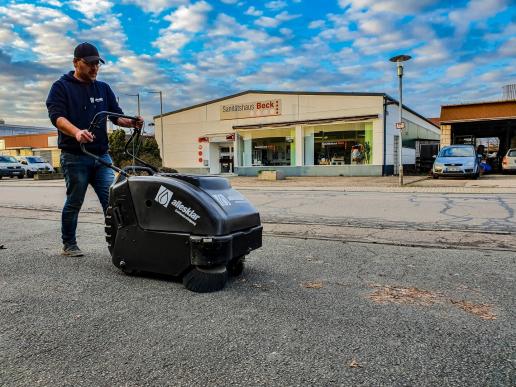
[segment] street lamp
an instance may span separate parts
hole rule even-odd
[[[141,116],[140,107],[140,93],[136,93],[138,94],[125,94],[123,95],[130,96],[136,96],[137,98],[137,115],[140,116]]]
[[[163,136],[164,132],[163,125],[163,108],[162,95],[162,91],[145,91],[148,93],[155,94],[159,94],[160,100],[160,121],[161,141],[161,145],[162,159],[162,163],[164,163],[165,156],[164,153],[164,140]]]
[[[396,126],[399,130],[398,153],[399,182],[399,186],[403,186],[403,171],[402,148],[402,129],[404,128],[404,124],[402,120],[402,88],[403,66],[403,62],[411,59],[411,56],[407,55],[398,55],[391,58],[390,59],[391,62],[395,62],[397,65],[397,72],[399,80],[399,120]]]

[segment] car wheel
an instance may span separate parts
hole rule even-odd
[[[477,180],[479,177],[479,173],[472,175],[472,177],[470,177],[474,180]]]
[[[440,177],[438,175],[434,174],[432,174],[433,179],[437,179]]]
[[[26,175],[22,174],[17,176],[19,180],[20,179],[23,179],[25,176]]]

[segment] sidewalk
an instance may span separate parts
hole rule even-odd
[[[229,179],[234,189],[250,190],[285,191],[314,191],[369,192],[396,192],[415,193],[419,192],[438,193],[481,193],[485,194],[516,193],[516,175],[485,175],[476,180],[448,178],[444,179],[435,179],[425,176],[404,176],[404,187],[398,187],[398,176],[370,177],[289,177],[284,180],[272,181],[259,180],[255,177],[229,176],[222,176]],[[34,186],[43,187],[57,187],[64,186],[64,180],[35,181],[31,179],[4,179],[0,180],[0,190],[2,186],[30,187]]]
[[[398,176],[372,177],[289,177],[284,180],[272,181],[259,180],[254,177],[244,177],[234,176],[229,178],[233,187],[237,189],[270,190],[301,190],[342,191],[393,192],[417,192],[456,193],[516,193],[516,175],[485,175],[476,180],[448,178],[444,179],[435,179],[425,176],[404,176],[404,186],[398,186]]]

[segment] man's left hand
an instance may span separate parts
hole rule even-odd
[[[137,115],[136,120],[134,120],[127,118],[118,118],[117,124],[122,127],[135,128],[141,129],[143,127],[144,121],[143,117]]]

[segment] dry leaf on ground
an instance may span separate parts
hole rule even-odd
[[[491,309],[491,305],[487,304],[476,304],[468,301],[462,300],[458,301],[454,300],[450,300],[451,303],[461,309],[469,313],[476,315],[485,320],[496,320],[496,316]]]
[[[423,290],[413,287],[409,288],[394,286],[372,285],[378,289],[368,296],[369,298],[375,302],[380,303],[415,304],[422,305],[431,305],[437,302],[440,296],[429,291]]]
[[[349,365],[350,368],[361,368],[362,366],[357,362],[355,358],[353,358]]]
[[[310,281],[302,284],[303,287],[313,289],[319,289],[323,288],[323,283],[321,282],[310,282]]]

